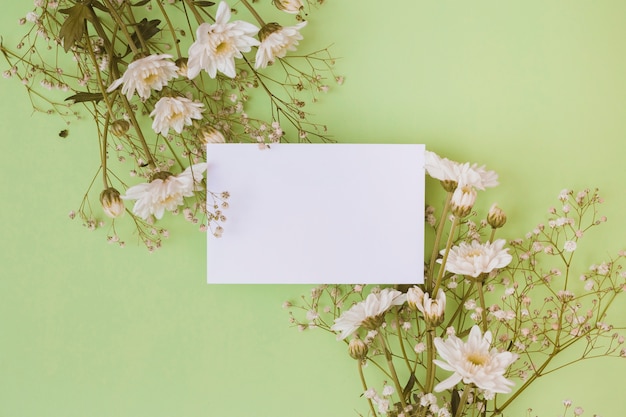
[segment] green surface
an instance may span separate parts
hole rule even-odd
[[[344,417],[367,411],[361,399],[355,364],[331,335],[291,329],[282,302],[308,292],[308,286],[206,286],[205,236],[179,222],[162,251],[152,254],[130,242],[124,250],[104,242],[104,232],[88,232],[66,214],[77,207],[97,165],[96,137],[89,123],[71,125],[69,139],[58,138],[63,121],[32,112],[23,87],[13,80],[0,80],[0,153],[2,172],[0,283],[0,416],[129,417],[201,416]],[[519,236],[539,222],[562,188],[601,187],[609,222],[586,249],[591,263],[624,248],[626,192],[623,160],[626,149],[626,2],[621,0],[441,1],[387,1],[329,1],[310,18],[302,48],[333,45],[338,73],[347,76],[345,85],[322,97],[313,110],[338,141],[361,143],[426,143],[430,149],[457,160],[483,163],[500,174],[501,187],[480,194],[485,207],[496,199],[509,215],[506,235]],[[587,362],[541,380],[521,398],[511,416],[526,416],[526,408],[534,408],[532,415],[557,416],[563,399],[570,398],[588,411],[585,415],[622,416],[626,405],[622,390],[625,360]],[[3,3],[0,25],[5,44],[15,43],[21,30],[16,21],[33,6],[30,0]],[[620,305],[615,320],[625,326],[626,306]]]

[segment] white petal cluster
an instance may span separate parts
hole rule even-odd
[[[469,244],[465,242],[461,242],[458,246],[453,246],[450,250],[445,267],[446,270],[455,274],[470,276],[475,278],[484,273],[488,273],[495,269],[507,266],[511,262],[512,257],[508,252],[508,248],[503,248],[506,242],[504,239],[498,239],[492,243],[488,242],[483,244],[477,241],[473,241]]]
[[[177,66],[170,60],[173,56],[165,54],[153,55],[138,59],[130,63],[122,77],[114,81],[106,91],[111,92],[123,84],[122,89],[122,94],[125,94],[129,101],[136,91],[139,96],[142,100],[146,100],[150,95],[152,90],[160,91],[171,79],[177,77]]]
[[[190,166],[181,173],[177,175],[169,175],[165,179],[157,178],[149,182],[136,185],[128,189],[122,199],[132,200],[136,200],[132,211],[136,215],[145,220],[149,220],[152,215],[158,219],[161,219],[165,210],[172,211],[184,203],[184,197],[188,197],[193,196],[193,193],[199,189],[199,184],[203,178],[203,174],[207,167],[207,163],[201,163]]]
[[[434,360],[433,362],[444,370],[453,371],[453,375],[438,384],[434,389],[437,393],[451,388],[461,381],[466,384],[473,383],[478,387],[491,393],[509,393],[514,383],[504,377],[506,370],[519,357],[515,354],[507,351],[499,352],[495,348],[491,349],[492,334],[488,331],[483,335],[478,326],[473,326],[466,343],[454,335],[449,335],[445,342],[442,338],[435,338],[434,342],[438,352],[443,360]]]
[[[424,317],[425,321],[432,326],[436,326],[440,324],[444,317],[446,302],[446,297],[444,291],[440,289],[438,290],[436,298],[431,298],[430,294],[425,292],[417,286],[414,286],[407,291],[407,303],[411,309],[420,311]]]
[[[245,21],[237,21],[229,22],[231,15],[230,7],[224,2],[220,2],[215,18],[215,24],[202,23],[196,30],[196,41],[190,46],[189,52],[187,75],[189,79],[193,79],[204,69],[211,78],[215,78],[218,70],[230,78],[236,77],[235,58],[243,58],[242,52],[249,52],[252,46],[259,46],[259,41],[251,36],[258,34],[259,28]]]
[[[457,183],[461,187],[466,185],[481,190],[498,185],[498,175],[493,171],[487,171],[484,166],[478,166],[477,164],[459,163],[439,156],[435,153],[430,151],[426,151],[425,158],[425,169],[431,177],[443,181],[452,181]]]
[[[406,295],[396,290],[386,288],[377,293],[370,293],[366,299],[356,304],[342,314],[339,318],[335,319],[335,323],[330,329],[336,332],[341,332],[339,338],[344,339],[356,331],[366,320],[377,317],[383,314],[392,307],[396,305],[402,305],[406,300]]]
[[[155,105],[154,110],[149,114],[153,119],[152,127],[155,132],[166,136],[170,128],[180,134],[184,127],[192,124],[192,119],[202,119],[203,103],[196,102],[184,97],[170,97],[164,96]]]
[[[264,38],[258,48],[256,56],[255,65],[256,69],[267,67],[268,64],[273,63],[275,59],[284,57],[288,51],[295,51],[299,40],[303,39],[300,30],[307,24],[306,20],[294,26],[286,27],[282,27],[272,32]]]

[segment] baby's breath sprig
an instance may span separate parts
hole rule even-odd
[[[548,210],[548,219],[536,226],[522,238],[507,241],[494,237],[510,221],[502,209],[494,204],[482,220],[474,208],[474,198],[467,199],[467,195],[497,184],[497,174],[475,164],[460,164],[427,151],[425,168],[430,176],[440,181],[448,196],[441,211],[428,206],[425,221],[434,228],[434,247],[425,248],[426,255],[432,254],[432,259],[425,259],[425,283],[417,285],[374,286],[352,285],[319,286],[298,302],[287,302],[291,323],[301,330],[321,329],[344,341],[348,355],[358,361],[358,375],[371,415],[402,417],[502,416],[525,390],[542,377],[583,361],[601,357],[626,357],[624,329],[612,323],[614,308],[626,290],[625,251],[621,250],[611,258],[587,267],[581,263],[580,254],[584,250],[586,237],[608,220],[598,212],[603,201],[597,190],[561,191],[558,195],[558,205]],[[581,416],[583,409],[564,402],[566,411]]]
[[[228,204],[222,191],[204,190],[205,144],[219,142],[254,142],[262,148],[274,142],[331,141],[324,125],[312,120],[307,108],[333,81],[343,79],[333,72],[334,61],[327,47],[309,52],[301,52],[299,42],[315,32],[305,19],[318,3],[299,0],[283,0],[265,5],[247,1],[239,2],[240,11],[223,2],[153,0],[34,0],[34,6],[20,21],[26,34],[12,47],[3,38],[0,49],[8,65],[3,77],[17,79],[25,86],[34,110],[62,117],[65,126],[75,118],[85,118],[77,108],[82,107],[95,122],[100,164],[93,172],[102,179],[102,189],[92,180],[77,213],[89,230],[108,226],[108,242],[123,242],[115,225],[129,216],[137,231],[137,239],[151,250],[158,248],[167,234],[154,225],[166,212],[183,212],[185,219],[216,236],[223,234]],[[276,17],[276,8],[282,16],[279,23],[266,24],[266,15]],[[126,201],[134,201],[132,208],[122,210]],[[68,129],[62,129],[62,136],[71,140]],[[205,204],[207,193],[215,204]],[[95,199],[100,202],[100,208],[90,202]]]

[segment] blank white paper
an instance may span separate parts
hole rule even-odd
[[[287,283],[291,284],[336,283],[423,283],[424,233],[424,145],[410,144],[272,144],[270,149],[260,150],[257,144],[208,144],[207,149],[207,189],[214,192],[228,191],[230,195],[223,235],[219,239],[209,233],[207,245],[207,283]]]

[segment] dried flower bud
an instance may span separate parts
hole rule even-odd
[[[506,215],[502,209],[495,204],[493,204],[490,209],[487,216],[487,221],[490,226],[494,229],[500,228],[505,224],[507,219]]]
[[[208,124],[203,126],[199,131],[199,138],[204,144],[211,143],[224,143],[226,142],[225,138],[221,132]]]
[[[473,186],[465,185],[457,188],[454,192],[452,196],[451,203],[451,210],[454,215],[459,218],[463,218],[470,214],[475,202],[477,193]]]
[[[118,119],[118,120],[113,121],[110,126],[110,130],[112,134],[118,137],[123,137],[127,133],[130,128],[130,123],[126,120],[122,119]]]
[[[303,7],[301,0],[273,0],[273,4],[280,10],[292,14],[298,14]]]
[[[175,64],[177,68],[177,73],[182,77],[187,77],[188,63],[188,58],[181,58],[183,57],[179,58],[175,61]]]
[[[150,176],[150,182],[151,182],[157,179],[165,180],[171,176],[173,176],[173,174],[167,171],[158,171],[160,172],[156,172]]]
[[[100,201],[103,209],[105,213],[108,217],[115,218],[120,217],[125,212],[125,207],[123,202],[120,196],[120,192],[114,188],[110,187],[104,190],[103,190],[100,196]]]
[[[458,185],[459,184],[455,181],[451,180],[441,180],[443,181],[439,181],[446,192],[453,192],[457,189]]]
[[[266,24],[259,30],[258,35],[260,42],[264,41],[267,37],[273,33],[282,29],[281,25],[275,22],[271,22]]]
[[[366,356],[368,352],[368,348],[365,342],[358,338],[354,338],[349,342],[348,349],[349,353],[352,358],[359,360],[363,360]]]

